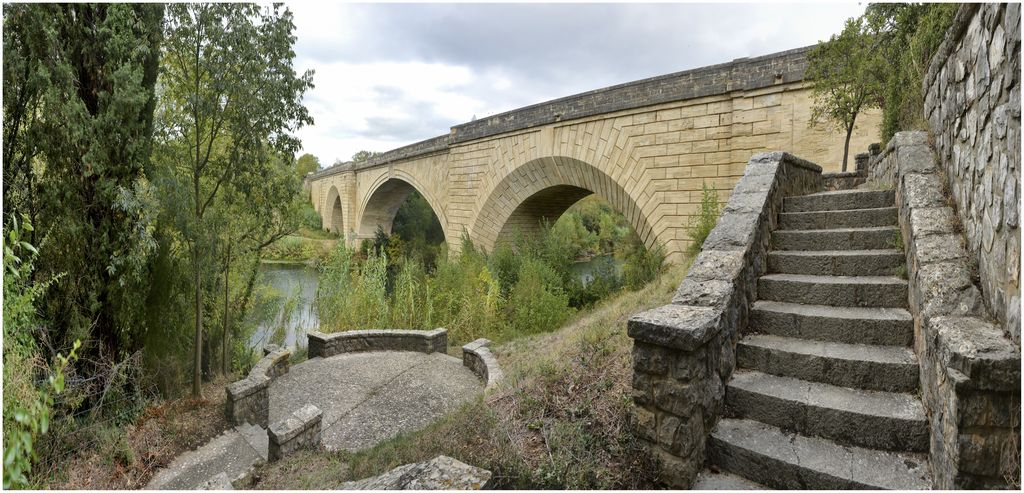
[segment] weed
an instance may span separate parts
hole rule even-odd
[[[717,191],[713,186],[709,188],[705,181],[702,185],[702,198],[700,208],[698,215],[691,217],[688,227],[688,231],[691,241],[687,248],[687,252],[690,257],[695,257],[699,254],[704,242],[714,228],[720,213],[721,205],[718,199]]]

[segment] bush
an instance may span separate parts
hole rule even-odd
[[[536,259],[525,260],[518,279],[512,290],[509,306],[511,326],[517,336],[532,334],[553,330],[563,323],[572,312],[568,305],[568,298],[563,292],[560,286],[561,282],[560,276],[551,267]]]
[[[702,185],[702,199],[698,215],[691,217],[688,227],[688,232],[691,242],[687,248],[687,254],[692,258],[698,255],[706,239],[714,228],[720,213],[720,204],[718,198],[717,191],[713,186],[709,188],[705,181]]]
[[[75,361],[80,342],[76,340],[67,357],[58,353],[54,362],[46,363],[37,347],[33,336],[42,322],[37,318],[34,303],[56,279],[45,282],[32,281],[33,261],[38,253],[35,247],[22,239],[23,233],[32,231],[31,225],[24,216],[20,223],[15,217],[10,219],[4,239],[3,334],[3,381],[4,385],[3,408],[3,489],[30,487],[29,477],[33,464],[38,457],[37,440],[49,431],[54,396],[63,392],[65,370],[70,362]],[[35,377],[40,374],[46,375],[42,382],[36,382]]]

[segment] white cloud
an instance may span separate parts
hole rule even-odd
[[[304,99],[316,124],[298,131],[305,151],[316,155],[325,166],[361,150],[384,151],[449,132],[450,126],[515,108],[623,82],[812,44],[840,30],[845,19],[863,12],[860,4],[691,4],[453,5],[337,4],[320,2],[287,4],[295,14],[297,70],[313,69],[315,86]]]

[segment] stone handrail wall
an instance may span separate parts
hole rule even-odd
[[[956,214],[943,195],[940,169],[925,132],[902,132],[895,136],[884,151],[868,165],[872,181],[894,185],[900,227],[907,257],[910,307],[915,323],[915,349],[921,368],[922,399],[930,418],[930,457],[935,487],[939,489],[968,488],[1006,488],[1006,475],[1019,475],[1019,456],[1015,451],[1019,445],[1020,389],[1020,349],[997,325],[990,322],[980,289],[972,283],[971,258],[962,235],[955,226]]]
[[[268,461],[274,462],[295,451],[302,448],[318,448],[321,442],[321,425],[323,413],[319,408],[311,404],[307,404],[301,408],[295,411],[288,417],[269,427],[268,432]]]
[[[467,344],[462,347],[463,353],[463,364],[481,378],[485,383],[485,389],[489,389],[496,385],[503,378],[503,374],[496,359],[490,351],[488,346],[492,343],[489,339],[481,338]]]
[[[671,303],[633,316],[628,323],[628,335],[634,339],[633,358],[633,379],[634,421],[641,437],[662,464],[664,480],[673,488],[689,488],[704,464],[706,438],[717,423],[723,408],[724,388],[735,368],[735,345],[747,326],[750,307],[757,297],[757,280],[766,270],[771,231],[777,226],[784,197],[819,192],[823,186],[820,167],[784,152],[756,154],[748,163],[744,175],[736,185],[715,227],[708,237]]]
[[[443,353],[447,352],[447,329],[439,328],[430,331],[414,330],[360,330],[327,334],[315,331],[308,333],[308,354],[310,358],[319,357],[328,357],[344,353],[370,351],[414,351],[428,353],[438,352]]]
[[[239,425],[245,423],[255,424],[265,428],[269,425],[269,385],[275,378],[288,372],[290,365],[291,350],[287,348],[280,349],[275,347],[265,349],[265,356],[253,367],[245,378],[228,385],[226,389],[227,398],[225,404],[225,411],[228,422],[233,425]]]
[[[1020,4],[1013,3],[962,4],[923,81],[924,114],[929,123],[941,167],[967,238],[967,249],[977,262],[985,302],[1013,341],[1020,343],[1020,228],[1020,89]]]

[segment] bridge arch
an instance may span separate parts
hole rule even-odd
[[[446,241],[450,241],[447,220],[440,203],[428,188],[419,183],[417,179],[410,174],[396,170],[392,173],[383,175],[373,182],[369,188],[370,193],[366,194],[360,206],[361,215],[356,226],[357,238],[362,239],[368,239],[373,238],[379,226],[386,234],[391,234],[394,220],[399,209],[413,191],[418,192],[428,203],[441,225]]]
[[[484,202],[473,223],[470,236],[476,244],[490,251],[500,242],[508,240],[515,229],[528,232],[537,230],[542,219],[554,222],[571,206],[586,196],[596,193],[609,202],[612,208],[626,217],[647,248],[652,248],[657,240],[652,231],[651,223],[631,195],[609,175],[597,167],[577,159],[564,156],[556,156],[535,159],[523,164],[501,179]]]
[[[333,233],[340,234],[344,234],[344,217],[343,208],[341,200],[341,196],[336,186],[331,186],[327,195],[327,200],[325,204],[325,209],[322,214],[323,220],[323,227]]]

